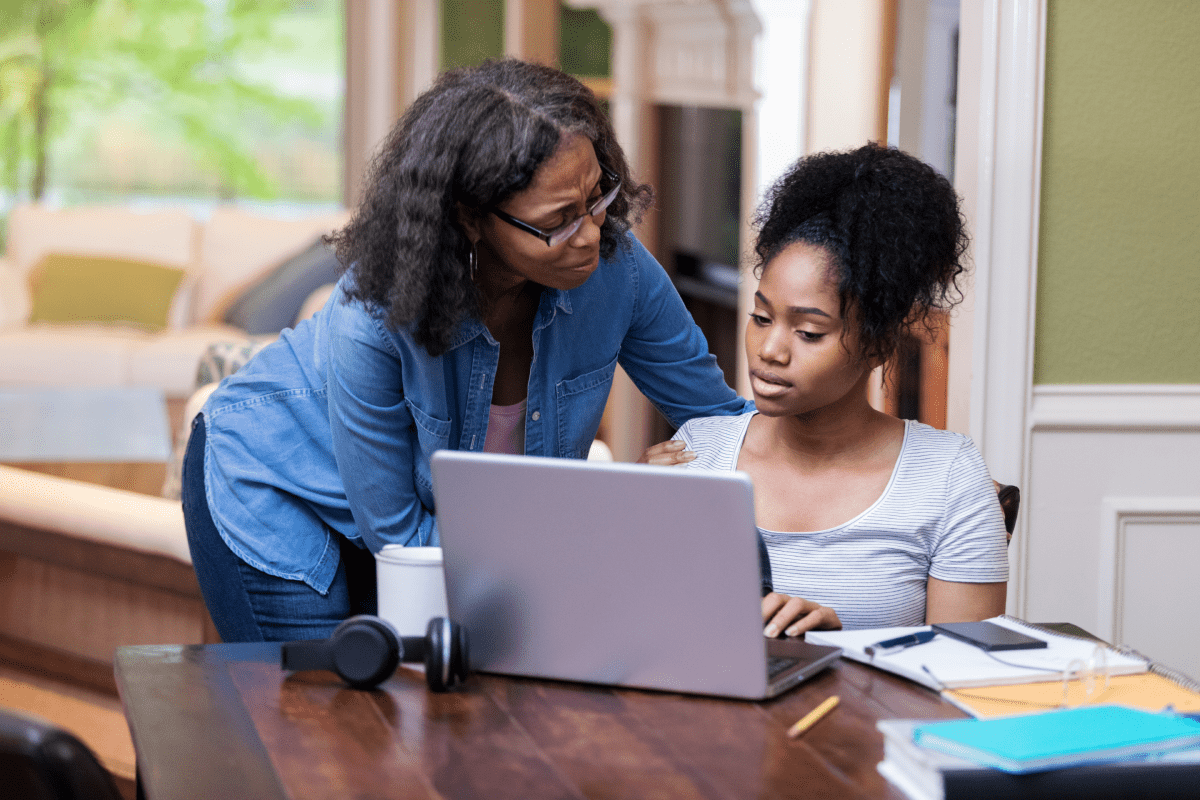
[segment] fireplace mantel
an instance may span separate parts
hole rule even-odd
[[[575,8],[594,8],[614,29],[613,93],[629,93],[648,103],[751,109],[757,97],[753,73],[753,40],[762,30],[750,0],[567,0]]]

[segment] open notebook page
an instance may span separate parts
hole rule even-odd
[[[995,617],[989,621],[1047,641],[1047,647],[1043,649],[1001,651],[991,654],[964,642],[940,634],[929,642],[873,659],[865,653],[865,648],[879,642],[912,633],[929,630],[929,626],[864,629],[845,631],[809,631],[805,641],[842,647],[844,657],[870,664],[934,689],[1026,683],[1056,679],[1076,659],[1087,665],[1097,647],[1097,642],[1053,633],[1004,617]],[[1147,661],[1103,646],[1109,675],[1137,674],[1148,670]]]

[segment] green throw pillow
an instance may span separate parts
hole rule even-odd
[[[185,274],[184,269],[133,260],[51,253],[45,256],[31,271],[29,276],[32,302],[31,322],[96,322],[128,324],[154,331],[166,327],[172,300]]]

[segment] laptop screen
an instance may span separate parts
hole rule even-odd
[[[443,549],[449,613],[469,630],[473,666],[482,671],[741,697],[766,695],[766,649],[762,635],[760,576],[750,479],[742,473],[701,472],[642,465],[440,451],[432,459],[436,512]]]

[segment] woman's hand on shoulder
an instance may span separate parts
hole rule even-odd
[[[796,637],[810,630],[837,630],[842,628],[842,624],[835,610],[802,598],[773,592],[762,598],[762,612],[765,625],[764,635],[769,638],[778,637],[781,631],[790,637]]]
[[[693,452],[685,449],[687,445],[681,440],[673,439],[653,445],[647,449],[637,463],[665,466],[675,466],[682,465],[694,460],[697,455]]]

